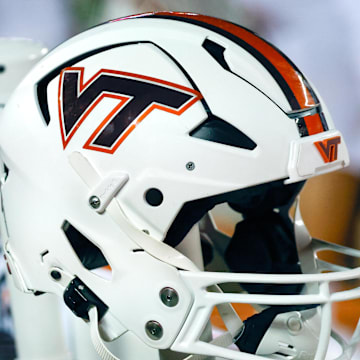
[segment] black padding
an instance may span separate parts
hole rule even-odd
[[[90,270],[98,268],[109,265],[104,256],[99,248],[90,241],[81,233],[73,226],[67,221],[65,221],[62,227],[65,234],[73,248],[76,254],[83,265],[86,269]]]
[[[166,244],[174,246],[178,245],[192,227],[196,223],[210,210],[217,204],[227,202],[235,210],[242,214],[244,220],[237,224],[235,232],[225,253],[225,261],[232,272],[257,273],[296,274],[301,273],[296,247],[293,223],[288,214],[291,205],[304,184],[303,182],[285,185],[282,179],[244,189],[210,197],[186,203],[181,210],[170,228],[165,239]],[[250,293],[289,294],[297,294],[301,292],[304,284],[254,284],[242,283],[241,286]]]
[[[244,326],[242,330],[241,336],[237,339],[235,343],[241,352],[242,351],[248,353],[255,354],[259,345],[265,334],[271,325],[273,321],[278,314],[294,311],[301,311],[316,307],[316,304],[312,304],[310,305],[284,306],[272,306],[262,311],[261,313],[253,315],[244,321]]]
[[[285,185],[283,180],[279,180],[259,185],[240,190],[233,196],[229,197],[228,204],[235,210],[241,213],[247,218],[253,216],[260,217],[270,210],[277,209],[283,213],[286,213],[293,203],[296,197],[302,188],[305,182],[301,182]]]
[[[256,148],[257,144],[241,131],[232,125],[216,116],[211,113],[207,119],[196,128],[190,132],[190,136],[205,140],[223,144],[244,149],[251,150]]]
[[[297,274],[301,273],[295,242],[292,222],[286,217],[279,213],[268,211],[260,217],[252,216],[237,224],[234,235],[225,254],[225,260],[227,264],[232,272],[249,273],[254,273]],[[241,285],[248,293],[287,294],[298,294],[301,290],[304,284],[260,284],[242,283]]]
[[[295,183],[295,184],[284,185],[284,179],[243,189],[217,195],[192,201],[185,203],[173,222],[168,231],[164,241],[168,244],[174,247],[178,245],[195,223],[196,223],[210,210],[217,204],[228,202],[231,207],[238,212],[245,213],[249,216],[254,213],[265,212],[281,206],[284,212],[290,207],[299,191],[303,187],[304,182]]]
[[[194,224],[196,224],[205,214],[205,213],[213,208],[216,202],[215,202],[214,198],[206,198],[202,199],[185,203],[181,210],[176,217],[169,229],[164,240],[164,242],[171,246],[176,247],[182,240],[190,230]]]
[[[294,227],[288,213],[290,207],[303,186],[304,182],[285,185],[275,182],[248,189],[241,202],[233,201],[228,204],[243,215],[244,220],[237,224],[234,234],[225,254],[225,261],[232,272],[257,273],[296,274],[301,273],[295,240]],[[304,284],[244,284],[240,285],[247,291],[251,293],[290,294],[299,294]]]

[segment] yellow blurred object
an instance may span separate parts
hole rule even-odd
[[[359,179],[346,172],[335,172],[310,179],[306,184],[301,194],[300,205],[303,219],[310,233],[313,237],[323,239],[330,242],[357,248],[360,241],[354,241],[354,230],[353,225],[356,218],[358,192],[359,190]],[[355,329],[360,313],[360,299],[333,304],[333,313],[337,326],[349,333]],[[350,259],[333,252],[324,252],[320,258],[343,265],[352,267],[359,264],[349,263]],[[338,285],[342,290],[360,285],[353,282],[349,284],[340,284]]]
[[[359,179],[348,173],[344,172],[336,172],[316,177],[308,180],[301,194],[301,210],[304,221],[310,233],[313,237],[323,239],[330,242],[342,244],[347,236],[350,222],[355,209],[359,183]]]

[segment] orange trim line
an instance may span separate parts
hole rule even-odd
[[[69,142],[86,118],[102,99],[107,98],[112,98],[120,100],[119,105],[118,103],[105,118],[91,135],[83,147],[83,148],[113,154],[130,133],[134,130],[137,125],[143,120],[155,109],[162,110],[176,115],[180,115],[195,103],[203,98],[201,93],[193,89],[184,86],[160,79],[143,75],[107,69],[101,69],[86,82],[84,84],[84,67],[68,67],[61,71],[59,83],[58,102],[58,107],[61,133],[64,150]],[[104,73],[108,73],[126,77],[130,77],[158,83],[163,85],[182,90],[193,95],[193,98],[178,109],[174,109],[158,104],[153,104],[142,113],[125,131],[116,142],[111,149],[105,149],[91,144],[91,143],[112,117],[116,115],[120,110],[132,98],[130,97],[107,93],[102,93],[84,113],[66,138],[63,125],[62,106],[61,107],[62,99],[61,92],[63,75],[64,71],[76,71],[80,72],[79,89],[80,94],[85,89],[99,76]]]
[[[319,114],[312,114],[314,115],[310,115],[303,118],[305,123],[308,130],[308,134],[311,135],[318,134],[316,133],[324,132],[324,129],[322,124],[321,119]]]

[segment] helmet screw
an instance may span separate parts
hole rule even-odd
[[[195,163],[191,161],[186,164],[186,169],[190,171],[194,170],[195,168]]]
[[[163,329],[160,323],[156,321],[152,320],[146,323],[145,329],[148,336],[153,340],[159,340],[163,335]]]
[[[90,197],[89,202],[90,206],[94,209],[98,209],[99,208],[101,203],[99,198],[96,196],[94,195]]]
[[[179,301],[179,297],[177,291],[172,288],[168,287],[164,287],[160,292],[160,297],[163,304],[169,307],[173,307],[177,305]]]
[[[292,332],[299,332],[302,328],[302,323],[301,319],[297,316],[291,316],[287,321],[287,325],[288,329]]]
[[[56,270],[52,270],[50,273],[51,276],[54,280],[59,281],[61,278],[62,277],[60,272]]]

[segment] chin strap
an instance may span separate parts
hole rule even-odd
[[[98,311],[96,307],[95,306],[90,308],[89,313],[90,325],[90,329],[91,339],[95,349],[99,355],[102,360],[120,360],[120,359],[112,354],[106,347],[102,339],[99,331],[98,322]]]

